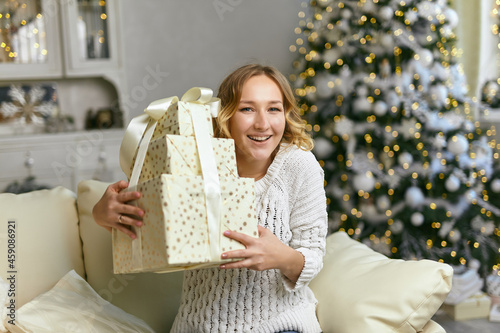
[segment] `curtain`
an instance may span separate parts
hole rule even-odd
[[[481,89],[484,83],[488,80],[495,80],[500,77],[500,50],[497,45],[500,41],[491,31],[492,26],[498,18],[493,18],[491,13],[495,5],[495,0],[454,0],[451,5],[456,11],[459,17],[459,24],[456,30],[458,41],[457,45],[463,52],[463,56],[460,60],[464,67],[464,71],[469,85],[469,97],[480,97]],[[481,118],[479,114],[476,114],[477,121]]]

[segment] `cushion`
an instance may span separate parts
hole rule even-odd
[[[92,180],[86,180],[79,183],[78,188],[78,210],[80,218],[80,230],[85,260],[85,267],[89,284],[105,299],[124,310],[144,320],[157,332],[169,332],[172,325],[180,303],[183,273],[179,272],[165,274],[147,273],[113,275],[111,235],[107,230],[97,225],[92,216],[92,210],[95,204],[99,200],[109,184]]]
[[[0,240],[0,270],[0,276],[5,280],[13,274],[16,285],[16,307],[19,307],[51,288],[70,270],[75,269],[78,274],[85,276],[76,208],[76,199],[74,193],[62,187],[57,187],[50,190],[43,190],[16,195],[5,193],[0,194],[0,221],[1,225]],[[11,248],[12,262],[7,261],[8,241],[15,249]]]
[[[17,310],[14,326],[4,320],[5,326],[13,333],[35,332],[40,333],[65,332],[93,332],[112,333],[116,332],[131,333],[154,333],[152,329],[141,320],[125,312],[101,298],[73,269],[68,273],[50,290],[37,297]]]
[[[453,271],[451,266],[430,260],[410,261],[391,259],[372,250],[367,246],[350,238],[345,232],[337,232],[327,237],[327,246],[323,269],[310,285],[318,300],[317,314],[321,326],[324,332],[354,333],[365,332],[375,333],[380,332],[417,332],[422,331],[431,318],[439,308],[450,291]]]
[[[430,320],[424,327],[421,331],[418,331],[418,333],[446,333],[446,332],[443,327],[439,325],[439,324],[432,320]]]

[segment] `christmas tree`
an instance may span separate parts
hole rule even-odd
[[[330,231],[342,230],[392,258],[427,258],[457,265],[479,266],[483,276],[500,266],[500,210],[490,202],[489,197],[500,196],[500,183],[494,172],[497,153],[492,149],[495,144],[488,139],[493,130],[484,131],[478,123],[471,120],[472,106],[468,101],[466,80],[457,59],[460,55],[453,29],[458,25],[458,16],[445,0],[314,0],[298,15],[302,19],[295,31],[298,40],[289,48],[299,56],[293,64],[297,71],[291,77],[301,109],[316,142],[315,153],[325,171],[326,190],[328,198]]]

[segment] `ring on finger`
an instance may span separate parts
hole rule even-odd
[[[118,222],[121,223],[122,223],[122,216],[124,215],[120,214],[119,215]]]

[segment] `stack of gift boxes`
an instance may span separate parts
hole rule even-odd
[[[223,236],[224,230],[233,230],[257,237],[257,220],[255,210],[254,179],[238,177],[236,162],[234,141],[230,139],[213,138],[212,118],[209,107],[202,104],[178,101],[171,104],[166,112],[157,122],[142,165],[132,162],[132,167],[141,168],[137,186],[128,189],[138,191],[143,195],[134,203],[145,211],[142,227],[134,229],[138,237],[134,240],[123,233],[113,230],[113,260],[115,273],[148,272],[164,272],[217,266],[221,263],[229,261],[219,259],[222,252],[245,248],[242,244]],[[204,176],[203,164],[200,160],[200,143],[205,143],[204,149],[214,158],[218,176],[220,199],[216,208],[219,212],[216,228],[210,226],[207,194]],[[193,117],[201,115],[210,134],[199,138],[193,124]],[[205,146],[208,140],[212,145]]]
[[[481,318],[487,318],[491,321],[500,322],[500,275],[496,272],[494,272],[486,278],[486,293],[482,291],[485,283],[476,270],[462,266],[455,266],[451,290],[444,302],[442,308],[449,316],[455,320],[467,320]]]

